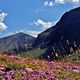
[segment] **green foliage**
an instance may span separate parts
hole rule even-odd
[[[77,50],[77,51],[71,54],[66,56],[63,60],[64,62],[64,60],[69,61],[80,61],[80,49]]]
[[[3,58],[0,58],[0,62],[7,62],[7,59]]]
[[[14,63],[10,63],[9,65],[8,63],[8,67],[10,67],[14,69],[21,69],[21,65],[19,64]]]
[[[43,59],[41,58],[42,54],[46,53],[45,52],[45,49],[42,49],[38,48],[36,49],[22,53],[19,55],[22,57],[28,57],[26,56],[36,59]],[[67,55],[64,57],[58,58],[57,61],[80,61],[80,49],[77,50],[77,51],[69,55]]]
[[[36,59],[40,59],[41,55],[45,52],[45,49],[42,49],[38,48],[36,49],[22,53],[19,55],[22,57],[26,57],[26,56]]]

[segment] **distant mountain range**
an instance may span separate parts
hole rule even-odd
[[[23,51],[23,52],[28,50],[32,48],[32,42],[33,42],[35,38],[27,34],[23,33],[18,33],[7,37],[1,38],[0,39],[0,52],[7,53],[5,52],[10,53],[11,53],[18,52],[16,53]]]
[[[74,9],[67,12],[63,15],[58,23],[54,26],[39,34],[38,36],[33,43],[33,47],[37,48],[38,47],[42,48],[40,49],[46,48],[46,52],[42,55],[44,57],[42,58],[49,59],[49,58],[52,59],[59,57],[63,57],[69,54],[73,51],[76,51],[79,47],[80,49],[80,7],[75,9]]]
[[[24,33],[20,33],[9,36],[8,37],[0,38],[0,52],[7,53],[5,52],[12,53],[17,53],[22,52],[33,49],[39,48],[39,52],[41,48],[42,49],[43,49],[47,50],[40,56],[42,57],[40,58],[53,60],[59,58],[63,58],[68,55],[73,53],[80,48],[80,7],[69,11],[64,14],[56,25],[46,30],[38,35],[37,38],[35,38],[31,36]]]

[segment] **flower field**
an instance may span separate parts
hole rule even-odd
[[[10,55],[0,54],[0,80],[80,80],[80,63],[78,62],[61,62],[57,61],[59,62],[55,61],[54,63],[54,61],[48,62],[48,61],[32,59],[28,57],[22,58],[24,57]]]

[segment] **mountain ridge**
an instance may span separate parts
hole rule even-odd
[[[0,38],[0,52],[9,52],[10,50],[14,50],[12,51],[16,50],[16,47],[20,48],[19,49],[19,53],[23,48],[24,50],[23,51],[27,50],[26,47],[29,46],[31,47],[32,43],[33,42],[35,38],[25,33],[19,32],[21,33],[19,33],[12,35],[6,37]],[[22,49],[21,50],[21,48],[22,48]],[[17,50],[17,52],[18,52],[18,51]]]
[[[39,34],[38,36],[33,43],[33,47],[37,48],[38,47],[42,48],[40,49],[46,48],[47,48],[47,49],[44,55],[43,54],[44,58],[48,59],[49,57],[52,58],[57,58],[57,56],[62,57],[63,57],[71,53],[71,48],[74,52],[75,51],[79,48],[80,48],[80,36],[79,38],[80,34],[80,7],[73,9],[65,13],[64,14],[56,25]]]

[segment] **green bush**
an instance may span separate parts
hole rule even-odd
[[[33,49],[35,50],[28,51],[20,54],[21,57],[26,57],[27,56],[35,59],[39,59],[41,56],[45,51],[45,49]]]

